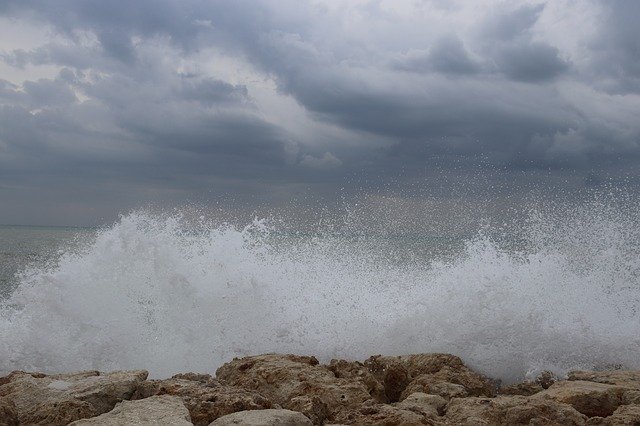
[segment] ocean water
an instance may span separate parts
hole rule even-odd
[[[580,205],[525,209],[511,222],[480,221],[476,229],[449,227],[446,232],[393,232],[368,225],[362,214],[357,222],[300,232],[281,227],[278,220],[253,220],[241,226],[173,213],[134,212],[99,230],[60,228],[0,227],[2,298],[0,308],[0,374],[16,369],[56,372],[89,369],[103,370],[145,368],[156,378],[187,371],[210,372],[233,357],[269,352],[312,354],[326,362],[334,357],[361,360],[371,355],[440,352],[456,353],[475,369],[509,383],[550,369],[560,375],[577,368],[640,367],[640,232],[637,203],[633,199],[621,204],[596,199]]]

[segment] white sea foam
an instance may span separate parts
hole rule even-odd
[[[84,249],[62,254],[56,265],[29,269],[22,275],[20,287],[0,309],[0,372],[18,369],[58,372],[71,370],[147,368],[156,378],[183,371],[210,372],[232,357],[269,352],[288,352],[317,355],[325,361],[333,357],[360,359],[378,353],[448,352],[460,355],[468,364],[493,377],[512,381],[548,368],[560,374],[571,368],[596,368],[617,365],[640,369],[640,267],[637,226],[620,212],[592,208],[556,218],[531,217],[528,227],[519,234],[526,239],[523,250],[506,249],[485,231],[467,241],[464,250],[451,261],[388,263],[368,245],[364,248],[354,241],[338,236],[300,238],[277,245],[270,230],[259,220],[244,229],[216,225],[195,233],[177,216],[155,215],[142,212],[130,214],[98,234]]]

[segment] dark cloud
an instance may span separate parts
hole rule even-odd
[[[461,40],[455,36],[447,36],[436,41],[428,52],[422,51],[413,51],[408,53],[402,60],[398,61],[397,67],[402,70],[416,72],[438,72],[449,75],[470,74],[478,72],[480,68],[470,57]]]
[[[6,198],[27,200],[11,191],[42,192],[47,187],[64,197],[61,185],[70,185],[98,204],[97,198],[115,200],[119,191],[135,191],[141,201],[162,198],[215,197],[231,193],[240,197],[280,200],[303,187],[327,195],[355,181],[367,191],[382,187],[391,176],[400,183],[435,173],[458,185],[483,169],[500,181],[527,182],[545,171],[563,181],[571,172],[582,185],[594,185],[610,174],[635,173],[640,153],[640,126],[634,113],[640,105],[639,28],[632,19],[640,12],[636,2],[612,1],[582,6],[515,3],[444,5],[408,2],[352,4],[348,1],[313,4],[295,1],[185,1],[0,0],[0,14],[30,26],[47,27],[47,39],[29,48],[1,45],[0,61],[25,75],[22,81],[0,75],[0,184]],[[591,33],[572,16],[586,12],[602,13],[603,19]],[[28,75],[36,68],[56,69],[46,77]],[[567,41],[549,29],[566,26]],[[82,183],[111,193],[82,190]],[[129,205],[133,196],[113,205]]]
[[[559,52],[557,48],[544,43],[532,42],[534,43],[515,44],[507,46],[500,50],[497,60],[500,69],[510,78],[517,81],[532,82],[541,82],[553,79],[569,69],[569,65],[559,57]]]

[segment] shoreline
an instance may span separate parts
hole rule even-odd
[[[391,425],[448,425],[463,424],[509,425],[513,424],[640,425],[640,370],[611,370],[594,372],[572,371],[562,380],[547,371],[535,379],[505,386],[468,368],[458,356],[432,353],[400,356],[373,356],[364,361],[333,360],[327,364],[320,364],[314,356],[268,354],[237,358],[217,369],[215,377],[208,374],[182,373],[167,379],[149,379],[145,370],[103,373],[94,371],[47,375],[42,373],[15,371],[0,379],[0,425],[122,425],[126,424],[211,425],[218,426],[236,424],[263,425],[322,425],[326,424]]]

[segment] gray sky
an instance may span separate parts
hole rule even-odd
[[[90,224],[113,220],[117,213],[147,203],[170,206],[186,203],[232,203],[251,206],[288,204],[289,200],[336,199],[352,192],[398,197],[461,197],[502,188],[512,192],[533,186],[551,191],[573,190],[608,183],[637,187],[640,179],[640,1],[578,1],[310,0],[234,1],[196,0],[0,0],[0,223]]]

